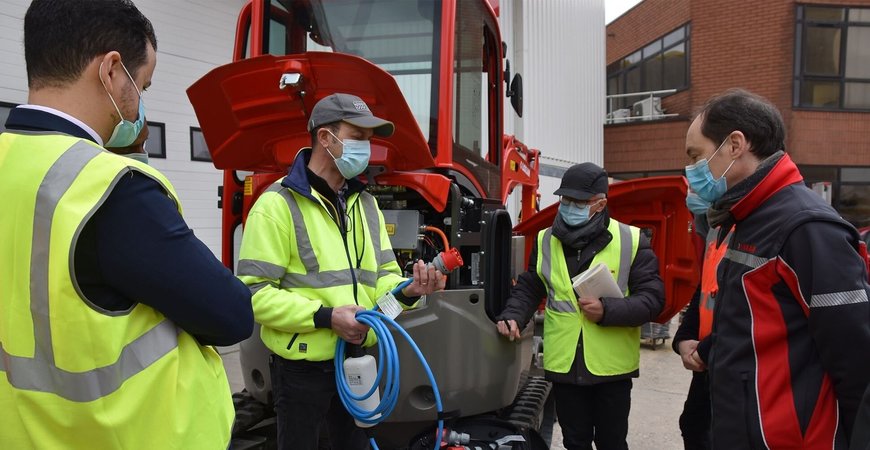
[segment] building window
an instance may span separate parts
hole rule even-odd
[[[144,147],[150,158],[166,158],[165,126],[165,124],[151,121],[147,121],[149,133],[144,145]]]
[[[9,114],[11,110],[17,106],[15,103],[0,102],[0,132],[5,131],[5,124],[7,120]]]
[[[686,24],[673,31],[649,43],[639,50],[607,66],[607,95],[634,93],[670,89],[682,89],[688,87],[689,81],[688,65],[689,52],[690,24]],[[614,108],[629,107],[636,98],[619,99]]]
[[[211,154],[209,153],[201,128],[191,127],[190,130],[191,152],[191,160],[195,161],[212,162]]]
[[[838,212],[845,219],[859,228],[870,226],[870,167],[860,167],[814,166],[800,165],[799,169],[807,186],[822,195]]]
[[[794,105],[800,107],[845,110],[870,110],[870,48],[867,44],[870,40],[870,8],[838,7],[799,5],[797,10],[794,99]]]

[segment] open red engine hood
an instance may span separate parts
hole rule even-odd
[[[304,54],[275,57],[268,55],[238,61],[214,69],[192,85],[187,91],[216,168],[265,172],[283,171],[289,166],[300,148],[310,146],[310,136],[307,130],[307,121],[312,108],[322,98],[335,92],[343,92],[357,95],[365,101],[375,115],[393,121],[396,126],[395,134],[388,139],[373,138],[370,166],[385,166],[387,172],[416,170],[435,166],[429,147],[393,77],[378,67],[356,56],[337,53],[309,52]],[[285,74],[289,75],[283,88],[278,86]]]
[[[687,186],[685,178],[678,176],[646,178],[614,183],[609,186],[608,209],[611,217],[621,222],[652,231],[652,247],[659,260],[659,271],[665,285],[666,306],[656,321],[662,323],[671,319],[690,301],[699,280],[699,264],[693,240],[693,217],[685,205]],[[535,239],[538,231],[552,225],[558,210],[557,202],[517,225],[514,229],[515,233],[526,236],[527,244]]]

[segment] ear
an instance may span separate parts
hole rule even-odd
[[[735,130],[728,136],[729,151],[728,149],[729,159],[735,160],[744,154],[750,152],[750,144],[743,133],[740,131]]]
[[[119,52],[115,51],[111,51],[102,56],[97,58],[99,62],[98,67],[98,75],[100,81],[108,92],[114,96],[116,91],[123,87],[122,83],[128,82],[126,73],[121,65],[121,58]]]
[[[331,135],[326,127],[320,127],[317,132],[317,139],[320,146],[326,148],[331,144],[333,139]]]
[[[604,198],[598,200],[598,202],[596,206],[597,212],[603,211],[606,207],[608,200],[605,196]]]

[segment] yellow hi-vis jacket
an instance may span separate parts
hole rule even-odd
[[[588,320],[579,308],[568,270],[561,241],[551,235],[553,231],[549,228],[538,232],[538,245],[537,272],[547,289],[547,298],[544,327],[544,369],[558,373],[568,373],[575,358],[578,341],[582,334],[584,363],[589,372],[598,376],[611,376],[629,373],[639,368],[640,327],[605,327]],[[639,245],[639,229],[610,219],[608,232],[619,239],[614,239],[592,259],[591,268],[602,262],[607,265],[624,294],[629,296],[628,281],[630,269]]]
[[[213,348],[200,346],[196,340],[149,306],[137,304],[127,311],[105,311],[87,301],[77,283],[73,263],[77,239],[84,226],[122,176],[136,170],[158,181],[177,205],[177,196],[167,179],[151,167],[108,152],[88,141],[60,134],[17,132],[0,133],[0,196],[4,210],[0,216],[0,324],[0,449],[224,449],[228,447],[234,411],[226,375],[219,356]]]
[[[366,192],[351,194],[347,200],[346,217],[348,230],[344,236],[335,220],[338,208],[312,188],[310,194],[304,195],[277,182],[257,199],[248,216],[244,231],[237,272],[240,279],[251,288],[255,320],[261,324],[261,337],[266,347],[279,356],[291,360],[325,361],[333,358],[338,336],[329,328],[315,328],[313,316],[320,308],[356,304],[371,310],[379,298],[405,280],[395,259],[383,217],[374,198]],[[370,346],[376,343],[376,336],[370,331],[363,345]]]

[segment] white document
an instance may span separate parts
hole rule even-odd
[[[603,263],[599,263],[578,275],[572,279],[574,290],[580,298],[600,298],[604,297],[617,298],[623,298],[624,294],[620,289],[617,284],[607,265]]]
[[[391,319],[395,319],[403,310],[399,302],[396,298],[392,293],[393,292],[388,291],[384,296],[377,300],[377,304],[379,307],[382,313],[389,317]]]

